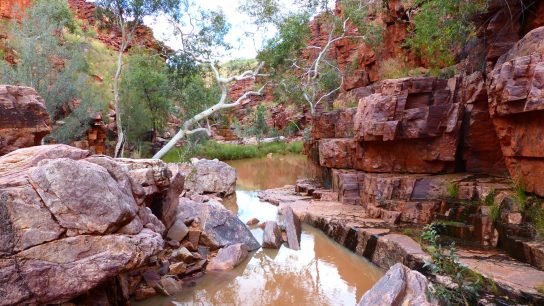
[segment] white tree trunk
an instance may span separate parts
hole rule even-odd
[[[116,111],[115,121],[117,129],[118,137],[114,153],[114,158],[122,157],[125,143],[126,139],[122,124],[120,102],[120,97],[119,88],[120,78],[122,70],[123,60],[122,56],[124,51],[123,48],[124,42],[119,50],[117,62],[117,69],[114,77],[113,88],[115,113]]]
[[[152,157],[155,159],[160,159],[173,148],[174,148],[177,143],[186,136],[199,131],[206,131],[210,136],[211,134],[210,128],[204,128],[200,127],[192,130],[189,129],[202,120],[209,118],[213,114],[221,110],[235,107],[240,105],[243,101],[251,96],[261,96],[266,85],[262,87],[257,91],[247,91],[234,102],[226,103],[228,91],[228,84],[234,81],[249,79],[254,79],[259,75],[258,73],[264,63],[261,63],[255,71],[247,71],[238,76],[224,78],[220,76],[218,70],[213,63],[209,63],[213,71],[217,82],[221,89],[221,97],[218,103],[185,121],[181,128],[167,144]]]

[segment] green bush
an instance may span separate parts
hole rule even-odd
[[[453,199],[457,199],[459,195],[459,189],[458,184],[452,182],[450,183],[449,183],[447,187],[447,191],[449,198]]]
[[[430,224],[425,227],[423,232],[421,238],[426,244],[423,249],[431,255],[431,261],[425,263],[424,267],[429,269],[433,274],[444,275],[450,278],[454,284],[454,288],[448,288],[440,284],[435,284],[430,292],[432,296],[438,299],[445,305],[475,305],[479,297],[479,293],[483,283],[482,277],[473,272],[460,262],[454,242],[448,247],[443,247],[439,242],[439,237],[435,224]]]
[[[406,45],[416,51],[418,55],[428,63],[431,68],[441,68],[450,66],[455,64],[455,53],[462,48],[474,32],[473,17],[487,8],[487,0],[481,0],[470,1],[460,0],[415,0],[415,5],[419,7],[413,19],[412,35],[406,41]]]
[[[214,141],[208,141],[200,145],[189,145],[171,150],[163,159],[165,162],[175,162],[186,161],[193,157],[198,157],[210,159],[229,160],[233,160],[263,157],[269,153],[278,154],[289,154],[287,153],[301,154],[303,150],[303,146],[302,142],[294,142],[290,143],[282,142],[263,143],[259,145],[248,145],[228,144],[218,143]]]

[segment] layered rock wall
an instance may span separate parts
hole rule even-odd
[[[512,177],[516,180],[521,182],[528,191],[544,196],[544,185],[540,180],[544,173],[544,151],[540,145],[544,139],[544,26],[530,32],[507,53],[500,57],[494,69],[489,75],[489,109],[506,163]]]

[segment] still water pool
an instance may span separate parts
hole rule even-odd
[[[172,297],[156,297],[136,304],[139,305],[298,305],[355,305],[366,291],[383,275],[382,271],[363,258],[337,244],[321,232],[304,224],[301,237],[301,250],[295,251],[283,246],[280,250],[260,249],[252,253],[244,263],[229,272],[210,273],[186,286],[182,292]],[[294,184],[297,179],[311,176],[313,172],[305,157],[300,155],[285,155],[266,158],[233,161],[228,163],[237,169],[238,176],[236,198],[226,203],[227,207],[237,214],[243,222],[255,217],[262,221],[277,220],[277,206],[259,201],[256,190],[279,187],[289,184]],[[260,228],[253,228],[252,233],[261,243],[263,232]]]

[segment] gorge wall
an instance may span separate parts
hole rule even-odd
[[[364,45],[348,45],[340,41],[331,54],[340,63],[359,58],[371,58],[359,64],[356,72],[343,70],[352,81],[345,84],[346,91],[337,98],[335,105],[358,105],[354,107],[319,113],[313,117],[312,137],[305,144],[306,153],[320,167],[325,185],[337,192],[338,200],[344,203],[363,206],[369,215],[394,223],[419,224],[441,221],[448,235],[481,246],[503,248],[511,255],[540,269],[544,268],[544,246],[536,230],[537,216],[529,212],[528,207],[542,212],[542,200],[520,202],[513,189],[544,197],[544,185],[540,180],[544,173],[544,151],[540,145],[544,139],[544,25],[538,15],[543,9],[540,1],[491,1],[477,28],[476,35],[458,55],[455,76],[447,79],[436,77],[410,77],[380,81],[375,69],[388,57],[403,57],[425,70],[425,64],[402,47],[407,28],[395,23],[407,21],[409,9],[400,1],[389,1],[385,12],[375,18],[384,19],[396,17],[386,25],[383,53],[371,51]],[[498,216],[493,214],[494,206],[498,207]],[[315,40],[319,41],[319,35],[314,28]]]

